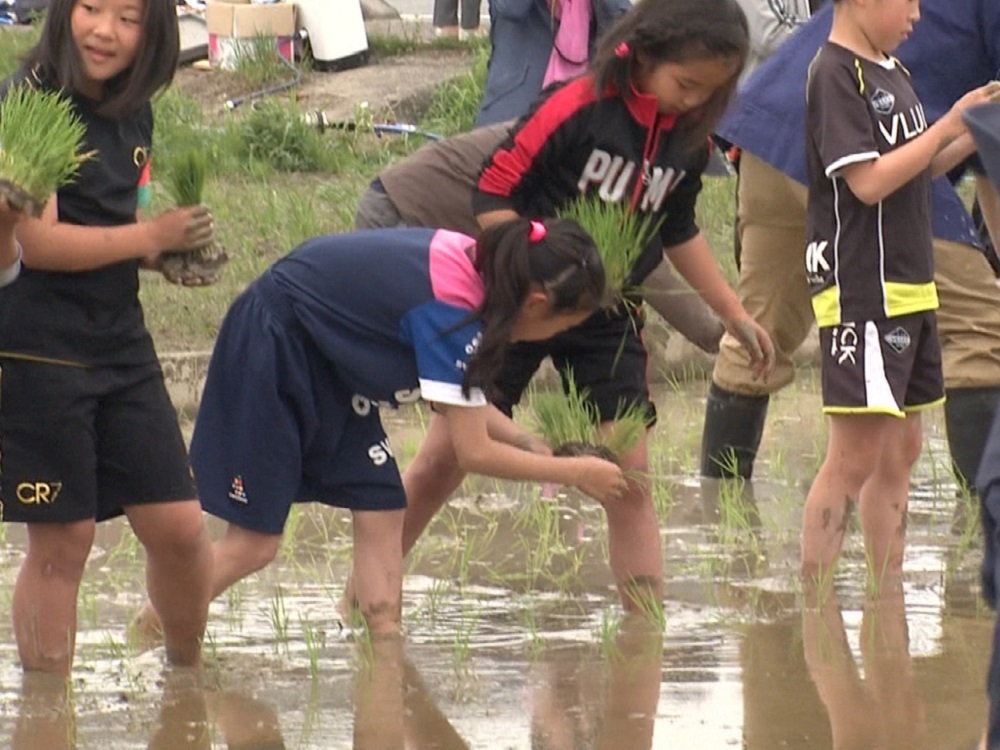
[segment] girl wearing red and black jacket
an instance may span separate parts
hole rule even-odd
[[[747,20],[735,0],[640,0],[604,37],[590,74],[548,91],[483,167],[472,204],[482,227],[521,215],[533,218],[550,216],[581,194],[596,194],[606,201],[627,201],[634,211],[665,219],[633,270],[632,281],[638,283],[669,253],[674,266],[743,343],[761,376],[770,369],[773,349],[766,333],[750,318],[720,273],[709,246],[695,223],[695,205],[708,155],[708,134],[725,108],[748,53]],[[656,418],[646,379],[648,355],[641,339],[641,322],[621,311],[598,312],[579,326],[544,343],[513,345],[495,386],[494,403],[509,413],[544,357],[550,355],[562,375],[571,371],[579,387],[587,392],[605,425],[627,404],[644,405],[651,419]],[[662,601],[662,557],[658,524],[647,482],[632,480],[628,494],[608,507],[611,567],[626,611],[645,611]],[[405,474],[408,501],[403,550],[407,551],[465,474],[432,421],[430,434]],[[649,468],[645,438],[620,460],[630,476],[644,476]]]

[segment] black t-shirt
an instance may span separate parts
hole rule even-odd
[[[138,260],[128,260],[85,272],[53,272],[24,268],[18,281],[0,290],[0,356],[36,358],[93,366],[142,364],[157,358],[138,298]],[[153,127],[152,108],[148,103],[135,117],[110,119],[95,112],[96,103],[76,94],[72,96],[73,109],[87,126],[82,152],[94,152],[93,157],[83,163],[74,182],[57,190],[58,218],[61,222],[90,226],[117,226],[135,223],[140,183],[147,180]],[[33,72],[21,73],[2,85],[5,92],[10,84],[26,80],[32,86],[51,88]]]
[[[696,199],[702,187],[701,177],[709,158],[708,145],[688,152],[675,136],[673,119],[659,114],[655,97],[633,91],[624,97],[611,90],[598,97],[593,77],[588,74],[547,90],[526,117],[519,121],[510,135],[483,165],[473,197],[473,210],[477,215],[493,210],[508,209],[529,217],[552,216],[580,195],[597,195],[609,203],[628,203],[640,219],[649,218],[651,227],[659,223],[659,233],[650,239],[631,271],[629,283],[639,283],[663,260],[663,252],[692,239],[699,233],[695,215]]]
[[[853,194],[841,174],[848,165],[874,160],[922,134],[928,126],[924,111],[911,86],[907,72],[893,57],[880,64],[861,58],[838,44],[827,43],[811,65],[807,93],[807,163],[809,179],[806,266],[818,325],[830,326],[849,321],[879,320],[934,309],[939,305],[933,281],[933,254],[930,208],[930,172],[929,168],[874,206],[866,205]]]

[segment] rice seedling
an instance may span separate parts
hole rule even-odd
[[[60,187],[73,181],[82,165],[93,154],[80,154],[86,127],[73,110],[70,100],[61,93],[32,88],[26,84],[12,87],[0,104],[0,192],[12,206],[39,217],[50,196]]]
[[[624,622],[621,614],[605,609],[595,633],[602,655],[609,660],[617,657],[618,651],[616,643]]]
[[[599,429],[599,416],[595,406],[587,399],[587,391],[577,387],[573,374],[571,370],[565,374],[565,394],[554,391],[536,391],[532,393],[531,402],[535,424],[538,431],[547,442],[555,447],[553,452],[557,455],[577,455],[592,454],[616,462],[621,455],[637,444],[648,428],[649,421],[643,408],[635,405],[624,405],[618,410],[612,423],[604,430]]]
[[[626,301],[630,293],[638,291],[631,283],[629,278],[636,261],[650,239],[658,230],[662,219],[658,222],[650,215],[640,216],[630,208],[628,204],[607,202],[596,196],[584,195],[575,199],[557,213],[560,217],[574,219],[591,235],[599,249],[605,269],[608,289],[614,304]]]
[[[287,656],[289,648],[289,617],[285,605],[282,587],[278,585],[270,602],[268,610],[268,618],[275,638],[274,647],[276,652],[283,648]]]
[[[637,613],[650,625],[662,632],[666,631],[666,616],[662,601],[656,593],[656,586],[647,581],[640,578],[633,578],[624,584],[625,596],[635,607]]]
[[[317,680],[319,673],[318,664],[320,652],[325,645],[325,632],[317,627],[307,618],[300,614],[299,618],[303,641],[305,646],[309,662],[309,671],[312,679]]]
[[[471,640],[478,624],[478,617],[475,612],[464,612],[453,639],[453,664],[456,675],[461,676],[468,675],[470,671],[471,655]]]
[[[163,252],[160,270],[168,281],[176,284],[196,286],[206,286],[217,282],[221,269],[230,258],[217,239],[205,246],[191,251]],[[168,180],[168,190],[175,204],[182,207],[195,206],[202,203],[207,171],[207,157],[200,149],[191,148],[173,161]]]

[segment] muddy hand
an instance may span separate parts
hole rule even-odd
[[[774,347],[769,335],[757,322],[750,318],[743,318],[732,323],[729,327],[729,331],[740,343],[750,357],[750,364],[754,378],[766,380],[774,365],[775,359]]]
[[[154,242],[159,251],[191,251],[205,246],[211,243],[214,237],[214,225],[212,216],[206,206],[195,206],[175,208],[164,212],[150,222],[150,228],[154,235]]]
[[[214,220],[207,207],[200,205],[181,210],[189,211],[185,228],[184,245],[176,249],[184,250],[201,248],[210,244],[214,238]]]
[[[577,461],[580,468],[578,475],[581,479],[574,485],[601,504],[605,505],[621,498],[627,489],[627,481],[621,468],[614,463],[595,457],[579,457],[571,460]]]

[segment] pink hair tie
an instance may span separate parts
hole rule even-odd
[[[532,243],[537,243],[544,239],[547,233],[547,230],[545,226],[541,221],[530,221],[529,241]]]
[[[620,59],[624,59],[628,57],[631,51],[630,47],[628,43],[623,41],[617,45],[614,52],[616,57]]]

